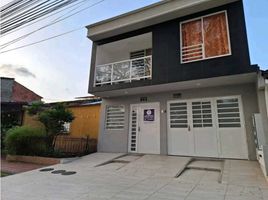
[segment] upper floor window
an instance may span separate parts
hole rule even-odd
[[[230,55],[231,53],[229,33],[227,14],[226,11],[216,13],[187,21],[181,23],[181,62],[184,63],[207,59],[224,56]]]

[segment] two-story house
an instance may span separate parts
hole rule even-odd
[[[98,150],[106,152],[121,152],[193,156],[224,158],[255,159],[256,157],[252,120],[253,113],[257,113],[261,111],[258,97],[257,80],[261,76],[259,68],[250,64],[249,54],[242,0],[165,0],[131,12],[87,26],[89,39],[93,41],[89,87],[89,93],[102,97],[102,101]]]

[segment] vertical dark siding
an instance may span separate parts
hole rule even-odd
[[[153,79],[150,81],[146,80],[133,83],[120,84],[116,85],[99,87],[95,88],[89,87],[90,92],[111,90],[150,85],[198,79],[228,75],[251,72],[256,71],[256,68],[250,66],[249,52],[246,31],[244,13],[242,1],[238,1],[227,5],[205,11],[156,25],[103,40],[96,43],[99,44],[103,44],[148,32],[152,32],[153,38]],[[183,64],[180,63],[180,22],[216,12],[226,10],[228,15],[230,37],[231,45],[232,55],[228,56]],[[95,64],[94,59],[91,64],[91,68],[94,68]],[[93,85],[93,79],[91,76],[90,85]],[[92,53],[92,57],[95,56],[95,49]]]

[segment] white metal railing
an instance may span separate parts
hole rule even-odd
[[[124,82],[130,82],[134,80],[148,79],[152,77],[152,56],[146,56],[144,57],[138,58],[121,61],[107,64],[101,65],[96,66],[95,73],[95,86],[107,85],[111,85],[115,83]]]

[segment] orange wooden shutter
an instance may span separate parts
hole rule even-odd
[[[221,13],[206,17],[203,18],[204,44],[205,42],[205,57],[207,58],[216,56],[225,55],[230,53],[228,37],[228,33],[226,17],[226,13]]]
[[[202,42],[203,44],[202,37],[202,26],[201,19],[197,19],[199,20],[196,20],[188,22],[182,24],[182,61],[185,62],[194,60],[202,58]]]

